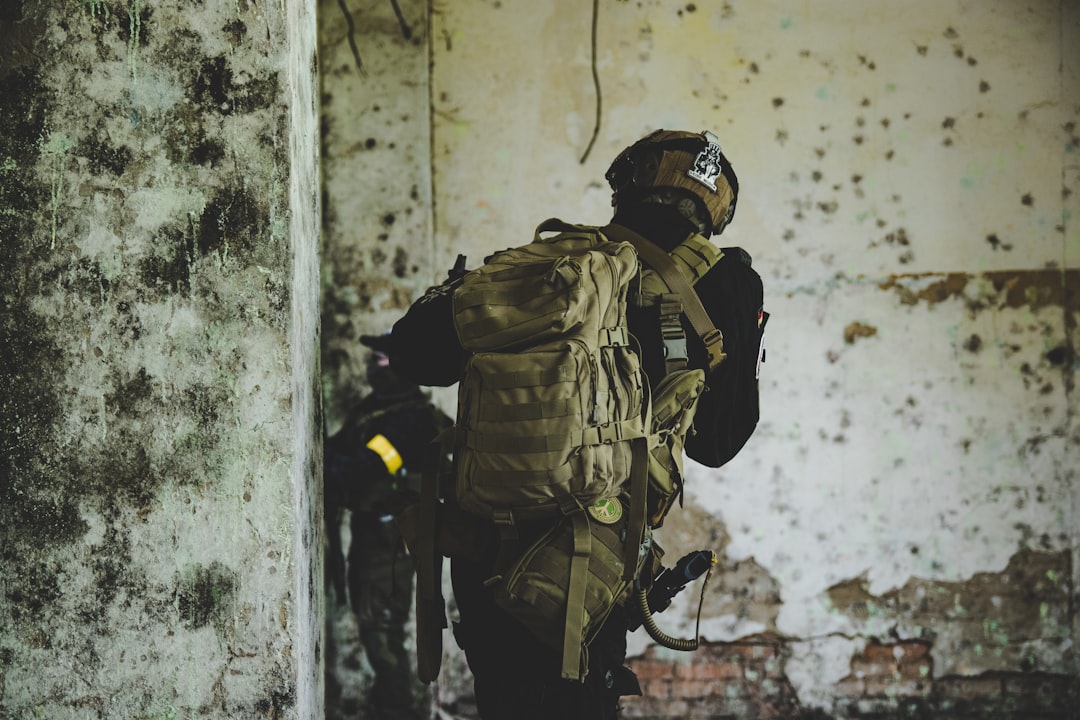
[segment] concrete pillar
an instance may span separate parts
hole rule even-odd
[[[60,718],[321,717],[321,543],[318,271],[319,185],[314,4],[296,1],[189,2],[182,0],[13,0],[0,9],[0,388],[0,716]]]

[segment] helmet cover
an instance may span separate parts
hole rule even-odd
[[[614,161],[605,176],[614,191],[613,204],[617,204],[620,194],[640,197],[642,192],[654,188],[675,188],[690,193],[702,203],[711,220],[711,232],[718,235],[733,217],[738,191],[738,182],[730,163],[724,155],[715,135],[707,131],[700,133],[658,130],[625,149]]]

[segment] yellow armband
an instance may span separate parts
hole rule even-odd
[[[369,440],[366,446],[380,456],[390,474],[393,475],[403,466],[403,459],[397,450],[384,435],[378,434]]]

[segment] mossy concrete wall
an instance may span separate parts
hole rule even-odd
[[[1080,437],[1076,388],[1080,228],[1077,224],[1080,91],[1080,16],[1076,2],[769,2],[617,0],[593,3],[491,0],[432,4],[425,47],[410,48],[391,9],[418,18],[424,2],[348,2],[366,74],[357,70],[340,20],[326,94],[360,93],[361,101],[332,113],[327,158],[360,174],[330,187],[337,217],[363,219],[327,227],[336,237],[335,313],[336,362],[358,368],[362,354],[349,335],[380,329],[426,285],[438,282],[458,251],[475,263],[491,251],[528,241],[535,225],[549,216],[602,225],[611,213],[604,172],[616,152],[655,127],[716,131],[743,184],[738,213],[722,242],[747,247],[764,277],[770,320],[760,429],[740,456],[719,471],[691,465],[687,509],[664,526],[659,539],[673,557],[695,547],[713,547],[722,559],[705,604],[703,633],[711,651],[667,656],[635,633],[630,642],[639,668],[664,667],[648,698],[626,708],[640,716],[767,715],[767,709],[858,715],[921,708],[947,716],[974,702],[985,712],[1016,710],[1020,692],[1036,713],[1061,713],[1060,689],[1076,677]],[[423,203],[429,162],[433,228],[401,224],[413,182]],[[660,619],[670,633],[691,633],[696,605],[689,591]],[[467,715],[469,690],[449,676],[439,688],[444,709]],[[417,161],[416,111],[428,104],[431,157]],[[326,386],[331,397],[364,388],[359,370],[345,370]],[[772,658],[767,673],[750,663],[717,664],[749,655]],[[402,255],[423,260],[392,266],[386,259]]]
[[[318,717],[321,705],[319,518],[318,268],[319,186],[314,7],[304,3],[155,0],[15,0],[0,7],[0,387],[0,718]]]

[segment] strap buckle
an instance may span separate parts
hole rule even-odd
[[[686,363],[688,360],[688,353],[687,344],[685,336],[680,334],[678,337],[669,337],[665,335],[662,339],[664,357],[667,362],[681,362]]]
[[[706,351],[710,370],[717,366],[726,359],[727,356],[723,349],[723,335],[719,329],[715,328],[702,337]]]

